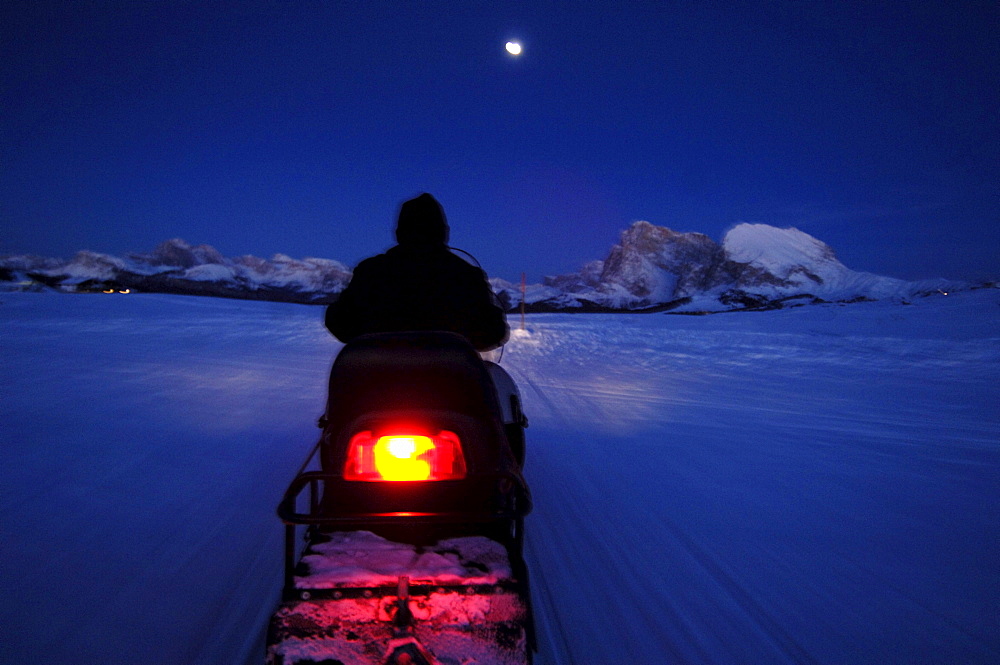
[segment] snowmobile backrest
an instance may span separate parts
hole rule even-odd
[[[459,335],[447,332],[374,333],[360,337],[347,344],[338,355],[331,370],[327,411],[329,426],[335,428],[368,413],[380,411],[418,410],[452,411],[479,420],[499,420],[500,409],[492,381],[484,363],[470,343]]]

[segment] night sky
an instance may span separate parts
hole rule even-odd
[[[848,267],[907,279],[1000,277],[1000,3],[993,1],[621,2],[511,2],[159,1],[6,0],[0,9],[0,253],[69,257],[80,248],[115,254],[147,251],[173,236],[212,245],[224,254],[336,258],[350,265],[391,245],[395,216],[402,200],[428,190],[442,202],[452,226],[452,244],[476,254],[489,274],[513,280],[576,271],[586,261],[604,257],[622,229],[639,219],[720,239],[728,228],[742,221],[796,227],[830,244]],[[517,58],[503,48],[513,38],[524,44]]]

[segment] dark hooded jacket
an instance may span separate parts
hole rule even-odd
[[[441,330],[460,333],[481,351],[497,348],[507,340],[508,332],[504,314],[489,286],[485,273],[449,251],[447,244],[449,228],[439,203],[429,194],[422,195],[404,203],[400,211],[396,234],[398,245],[383,254],[364,260],[355,268],[351,282],[326,312],[325,326],[341,341],[347,342],[362,334],[380,332]]]

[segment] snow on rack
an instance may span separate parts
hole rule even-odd
[[[366,531],[328,533],[329,540],[312,546],[302,559],[307,570],[294,581],[301,597],[283,603],[270,619],[267,665],[291,665],[334,662],[344,665],[368,665],[385,662],[385,655],[408,641],[416,640],[442,663],[522,665],[527,661],[529,612],[526,602],[512,586],[511,568],[505,547],[487,538],[476,536],[446,539],[424,548],[391,541]],[[405,603],[414,621],[403,636],[392,629],[399,612],[398,584],[404,575],[410,584],[424,588]],[[319,589],[334,589],[332,596],[320,596]]]
[[[390,541],[367,531],[331,533],[329,541],[315,545],[301,560],[309,568],[307,573],[296,578],[296,587],[316,589],[348,587],[373,587],[395,584],[400,576],[407,575],[413,584],[449,585],[454,584],[493,584],[513,578],[506,550],[501,544],[487,538],[478,536],[447,539],[424,548],[409,544]]]

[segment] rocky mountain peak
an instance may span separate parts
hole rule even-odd
[[[140,257],[153,266],[174,266],[182,268],[191,268],[198,265],[211,264],[225,264],[226,260],[215,248],[205,244],[192,246],[182,239],[176,238],[162,242],[150,255]]]
[[[638,220],[622,233],[619,242],[613,247],[604,263],[600,282],[622,289],[634,298],[650,302],[663,301],[698,290],[710,288],[715,273],[725,257],[719,245],[702,233],[681,233]]]
[[[647,221],[636,221],[628,228],[621,232],[617,247],[633,252],[648,254],[659,252],[669,242],[674,241],[683,234],[678,233],[668,228],[654,225]]]

